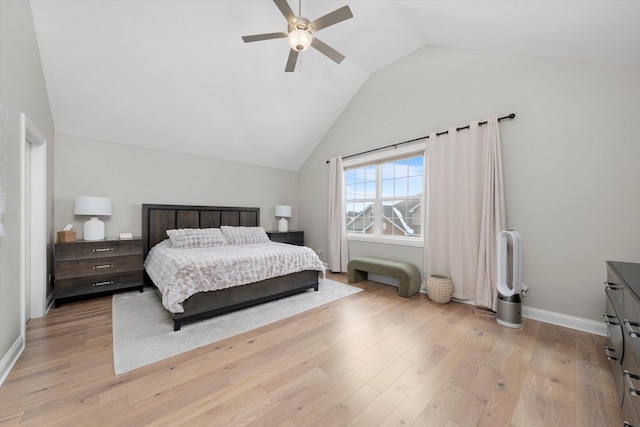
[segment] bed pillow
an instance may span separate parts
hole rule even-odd
[[[270,240],[263,227],[243,227],[221,226],[220,228],[224,236],[229,244],[237,245],[269,242]]]
[[[184,229],[177,229],[167,230],[166,232],[174,248],[195,248],[208,247],[228,244],[220,229],[216,228],[192,229],[186,228]]]

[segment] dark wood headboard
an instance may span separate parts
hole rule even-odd
[[[142,204],[142,228],[143,250],[145,259],[150,249],[158,243],[167,238],[166,230],[180,228],[217,228],[221,226],[259,226],[260,218],[260,208],[254,207],[223,207],[180,205]]]

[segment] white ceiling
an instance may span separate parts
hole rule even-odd
[[[347,57],[339,66],[313,49],[300,54],[295,73],[283,73],[289,50],[286,38],[245,44],[240,36],[286,31],[286,21],[271,0],[30,0],[56,132],[297,171],[370,75],[425,44],[470,48],[640,66],[640,1],[580,1],[468,0],[464,1],[302,0],[302,15],[312,20],[348,3],[355,17],[313,34]],[[288,0],[293,10],[298,12],[298,1]]]

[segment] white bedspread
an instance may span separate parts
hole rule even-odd
[[[218,290],[256,282],[305,270],[315,270],[324,276],[325,269],[321,261],[312,249],[305,247],[272,242],[240,245],[225,245],[203,248],[188,248],[182,249],[172,248],[168,239],[151,248],[144,264],[146,271],[163,295],[162,301],[165,308],[174,313],[180,313],[184,311],[182,303],[194,293]]]

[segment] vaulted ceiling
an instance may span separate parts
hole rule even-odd
[[[285,19],[271,0],[30,0],[56,132],[297,171],[370,75],[424,45],[449,46],[640,66],[640,1],[626,1],[424,0],[302,0],[302,15],[313,20],[348,3],[355,17],[313,34],[347,57],[339,66],[314,49],[300,53],[295,73],[284,73],[289,50],[286,38],[244,44],[240,36],[288,30]],[[297,15],[300,2],[292,0],[288,2]]]

